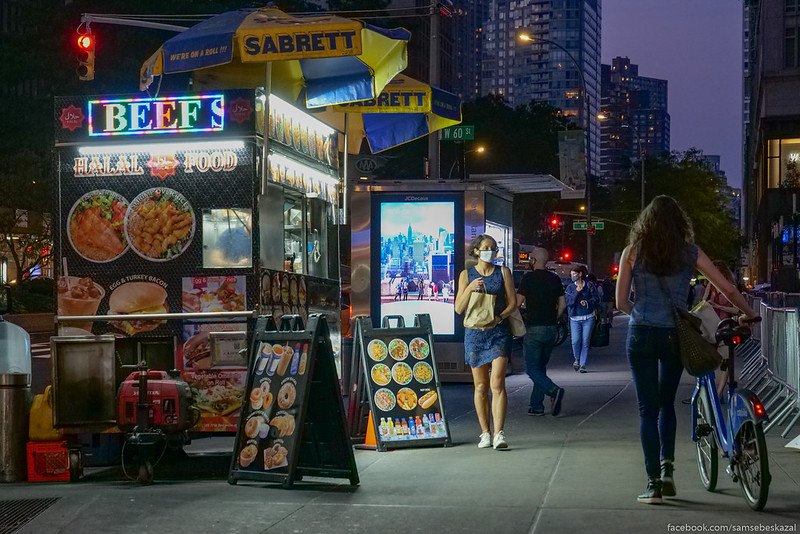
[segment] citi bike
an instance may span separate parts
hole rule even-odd
[[[717,393],[713,372],[698,378],[695,390],[692,396],[692,438],[696,445],[697,462],[701,481],[707,491],[714,491],[717,484],[720,451],[723,457],[728,459],[727,473],[740,485],[747,503],[754,511],[762,510],[766,503],[771,479],[768,462],[768,455],[763,428],[769,419],[762,404],[754,393],[746,389],[737,388],[734,360],[735,347],[749,338],[751,334],[749,325],[740,326],[735,319],[725,319],[719,323],[716,333],[716,339],[728,347],[728,359],[723,363],[729,370],[727,383],[728,401],[724,409]],[[759,317],[751,322],[759,322]]]

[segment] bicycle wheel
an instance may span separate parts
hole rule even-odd
[[[768,455],[762,426],[754,424],[753,421],[747,421],[741,427],[736,438],[738,452],[737,467],[740,484],[747,502],[752,509],[757,511],[762,510],[766,503],[771,479],[768,463]]]
[[[698,438],[696,445],[697,462],[701,483],[707,491],[714,491],[718,480],[718,462],[719,456],[717,444],[714,437],[714,423],[705,389],[702,387],[697,397],[695,408],[697,423],[696,431]]]

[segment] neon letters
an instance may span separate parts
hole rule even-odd
[[[127,99],[93,100],[88,103],[89,112],[88,127],[90,136],[108,136],[222,131],[224,127],[225,104],[223,95],[200,95],[169,98],[145,99]]]

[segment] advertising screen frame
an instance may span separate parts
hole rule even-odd
[[[411,191],[402,193],[388,192],[373,192],[370,199],[371,211],[370,240],[372,244],[370,256],[370,314],[374,327],[380,327],[381,321],[381,248],[382,204],[410,202],[419,203],[433,203],[444,202],[453,204],[454,214],[453,220],[454,230],[453,236],[454,252],[453,278],[452,291],[449,296],[450,302],[454,303],[458,277],[465,264],[465,236],[464,197],[463,192],[418,192]],[[454,318],[454,330],[452,334],[445,334],[434,332],[434,339],[438,341],[453,342],[463,340],[463,318],[453,312]],[[416,310],[412,313],[426,313],[422,310]]]

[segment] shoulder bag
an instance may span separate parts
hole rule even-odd
[[[707,375],[719,367],[722,359],[715,346],[704,339],[701,329],[701,319],[686,310],[675,305],[670,292],[665,286],[663,278],[659,277],[659,282],[663,291],[667,294],[672,305],[672,309],[679,346],[679,352],[683,366],[690,375],[697,377]]]

